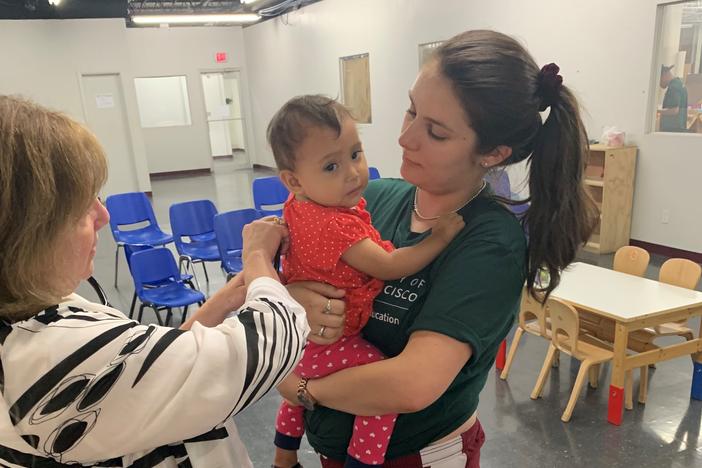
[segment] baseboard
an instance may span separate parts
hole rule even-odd
[[[268,169],[273,171],[277,171],[277,169],[278,168],[269,166],[256,163],[254,163],[253,166],[254,169]]]
[[[176,171],[160,172],[154,173],[150,173],[149,175],[151,179],[178,178],[197,176],[203,175],[207,175],[211,174],[211,168],[204,168],[202,169],[196,169]]]
[[[216,160],[231,159],[229,160],[234,159],[234,156],[232,155],[220,155],[216,156],[213,156],[213,159]]]
[[[640,247],[648,251],[648,252],[671,258],[685,258],[698,263],[702,263],[702,253],[689,251],[675,248],[637,240],[633,239],[630,239],[630,245]]]

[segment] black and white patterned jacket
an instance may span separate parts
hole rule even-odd
[[[254,403],[292,371],[299,360],[309,331],[304,310],[278,282],[268,278],[259,278],[250,284],[245,304],[217,327],[209,328],[195,323],[190,331],[136,323],[114,309],[89,302],[77,295],[24,321],[9,324],[0,322],[0,466],[31,466],[48,468],[70,466],[157,468],[178,467],[251,467],[248,456],[238,437],[232,416]]]

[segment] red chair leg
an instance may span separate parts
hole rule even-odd
[[[500,370],[504,369],[506,361],[506,353],[507,343],[505,338],[501,343],[495,360],[495,365],[497,370]]]

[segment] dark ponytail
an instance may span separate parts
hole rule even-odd
[[[518,42],[506,35],[492,31],[477,30],[463,33],[450,39],[437,49],[436,55],[442,73],[451,81],[478,139],[478,154],[487,154],[502,145],[512,148],[512,155],[501,164],[508,165],[529,159],[530,206],[522,221],[530,234],[527,263],[527,288],[535,298],[538,291],[544,291],[543,301],[559,283],[561,271],[574,260],[578,248],[586,242],[595,226],[598,216],[597,207],[584,186],[583,176],[588,150],[587,136],[579,114],[577,102],[570,90],[562,84],[554,64],[540,70],[531,56]],[[539,111],[551,107],[547,119],[543,123]],[[545,284],[540,281],[541,272],[547,272],[549,280]]]
[[[523,221],[527,226],[529,234],[529,248],[527,282],[528,289],[532,291],[541,269],[548,273],[549,281],[538,289],[545,290],[546,298],[559,283],[561,270],[573,261],[578,248],[588,240],[594,228],[599,214],[596,206],[583,182],[584,167],[588,152],[588,139],[579,115],[577,101],[567,88],[561,87],[557,99],[550,106],[550,114],[536,135],[530,160],[529,174],[530,206]]]

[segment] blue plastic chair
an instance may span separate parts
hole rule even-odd
[[[170,221],[176,248],[180,256],[179,263],[179,270],[185,260],[193,275],[199,290],[199,283],[192,269],[192,263],[201,263],[205,274],[206,281],[210,282],[206,268],[205,261],[221,261],[214,228],[214,216],[218,213],[215,205],[209,200],[198,200],[174,204],[169,208]]]
[[[200,306],[206,300],[203,293],[184,284],[172,253],[169,249],[162,247],[136,251],[131,257],[131,271],[134,282],[136,294],[141,302],[137,321],[141,322],[145,306],[153,309],[160,325],[163,325],[159,311],[166,310],[165,326],[170,325],[172,316],[172,308],[183,307],[181,322],[185,321],[188,307],[192,304],[198,303]]]
[[[261,214],[256,210],[251,208],[220,213],[214,217],[214,226],[220,254],[222,261],[221,266],[229,278],[243,269],[241,253],[243,246],[242,230],[244,226],[261,217]]]
[[[115,276],[114,283],[116,289],[118,276],[118,256],[120,247],[127,245],[140,246],[160,246],[173,242],[173,236],[163,231],[159,226],[152,207],[145,193],[141,192],[131,192],[108,196],[105,203],[110,216],[110,225],[112,234],[117,246],[115,254]],[[131,230],[121,230],[120,226],[134,225],[143,222],[149,222],[146,226]]]
[[[254,204],[256,209],[263,215],[271,215],[282,216],[282,207],[278,208],[271,208],[274,206],[283,205],[289,196],[289,192],[278,176],[272,176],[254,179],[252,186]]]
[[[148,249],[152,249],[155,247],[147,246],[136,246],[128,244],[124,246],[124,251],[128,267],[131,275],[131,258],[134,253],[140,251]],[[195,289],[195,287],[192,281],[193,276],[189,274],[180,274],[180,280],[187,284],[192,288]],[[137,296],[136,289],[131,302],[129,313],[130,320],[133,316],[133,315],[136,304]],[[155,284],[159,286],[159,283]]]
[[[369,180],[381,179],[381,176],[378,169],[374,167],[368,167],[369,175]]]

